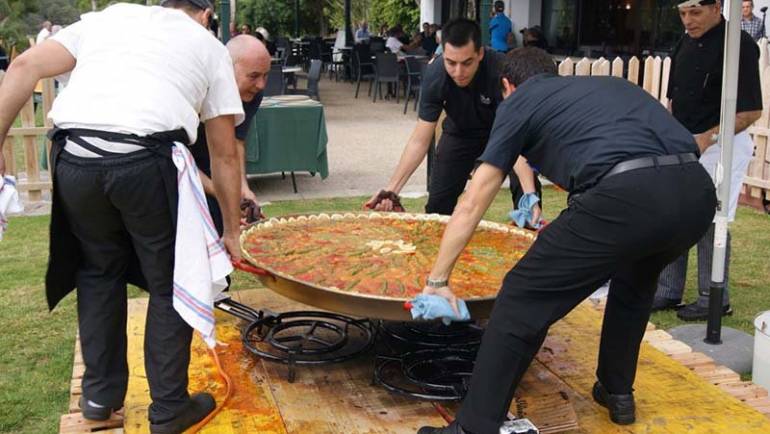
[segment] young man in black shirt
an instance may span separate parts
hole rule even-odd
[[[250,35],[238,35],[230,40],[226,45],[233,62],[233,67],[245,115],[244,121],[234,129],[242,170],[245,166],[245,140],[254,117],[263,99],[262,91],[266,85],[271,62],[269,53],[264,44],[255,37]],[[209,151],[205,131],[201,123],[198,132],[197,141],[190,147],[190,151],[194,158],[200,173],[210,212],[214,224],[221,236],[223,228],[222,215],[213,188]],[[252,201],[258,205],[257,198],[249,188],[244,171],[241,183],[241,198]]]
[[[539,48],[525,47],[509,52],[502,70],[505,101],[500,105],[488,145],[469,187],[448,223],[424,293],[442,295],[456,307],[456,299],[448,285],[453,266],[519,155],[523,155],[549,179],[569,192],[568,208],[542,231],[525,256],[505,276],[479,350],[469,388],[455,422],[445,428],[422,427],[418,434],[497,434],[506,416],[516,387],[546,336],[548,328],[611,278],[602,331],[594,399],[609,410],[612,421],[622,425],[636,421],[632,391],[640,345],[646,327],[658,277],[664,266],[694,244],[707,229],[715,213],[716,200],[713,182],[695,157],[698,150],[691,134],[643,89],[616,77],[559,77],[551,57]]]
[[[443,109],[446,113],[442,134],[437,146],[435,159],[428,188],[429,196],[425,210],[429,213],[451,214],[479,157],[485,148],[498,106],[502,99],[499,81],[499,64],[503,56],[493,51],[486,51],[481,45],[481,30],[476,22],[465,19],[458,19],[447,24],[442,32],[442,44],[445,52],[427,67],[423,80],[418,122],[403,152],[397,167],[385,189],[371,198],[366,206],[383,211],[393,210],[393,201],[387,199],[381,200],[384,192],[398,194],[425,157],[435,134],[436,125]],[[516,174],[523,180],[519,195],[534,192],[540,188],[527,163],[522,158],[515,166]],[[538,218],[540,210],[536,205],[534,221]],[[511,182],[516,184],[513,176]]]
[[[725,21],[721,14],[721,6],[717,0],[690,0],[679,4],[680,17],[687,31],[675,48],[673,53],[668,91],[673,116],[694,135],[701,151],[700,162],[714,178],[717,171],[717,165],[720,160],[721,145],[716,142],[720,124],[723,57],[725,34]],[[741,187],[748,165],[753,157],[754,145],[746,129],[761,116],[762,97],[759,73],[759,48],[746,32],[741,32],[733,159],[732,169],[725,170],[725,174],[731,176],[731,192],[726,204],[728,208],[728,221],[734,220]],[[698,299],[678,310],[677,316],[685,321],[705,320],[708,315],[708,310],[714,238],[714,225],[698,243]],[[682,300],[686,278],[688,255],[685,251],[682,256],[678,258],[661,273],[653,309],[660,310],[678,307]],[[730,237],[728,231],[725,274],[725,289],[723,293],[722,308],[723,315],[731,314],[728,287],[730,252]]]

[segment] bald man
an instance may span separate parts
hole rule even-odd
[[[244,142],[255,114],[262,101],[262,91],[267,83],[267,79],[271,64],[270,56],[264,44],[255,37],[250,35],[240,35],[231,39],[226,46],[231,56],[236,81],[245,114],[244,121],[235,128],[235,133],[237,148],[242,169],[241,192],[241,198],[257,202],[257,198],[249,187],[243,170],[245,163],[245,146]],[[201,123],[196,143],[189,147],[198,167],[202,183],[207,195],[207,199],[212,219],[221,236],[223,229],[223,221],[221,212],[215,196],[214,185],[211,179],[210,161],[206,135]]]

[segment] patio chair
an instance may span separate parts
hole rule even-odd
[[[376,102],[378,91],[380,95],[380,99],[382,99],[382,83],[393,83],[395,87],[396,102],[399,103],[400,99],[399,91],[400,87],[399,66],[397,56],[391,53],[378,53],[376,56],[376,69],[373,102]]]
[[[365,80],[369,82],[369,88],[368,95],[371,96],[373,84],[376,77],[375,66],[371,59],[371,54],[369,50],[369,46],[365,44],[357,44],[354,49],[354,68],[356,72],[356,85],[355,98],[358,98],[361,80]]]
[[[279,64],[277,65],[272,65],[270,70],[268,74],[268,78],[266,86],[263,92],[263,96],[270,96],[283,95],[285,91],[285,86],[283,70],[283,66]]]
[[[406,114],[412,93],[415,93],[414,108],[416,112],[418,102],[420,97],[421,85],[423,74],[427,66],[427,62],[422,62],[416,58],[408,55],[405,59],[406,69],[406,76],[407,82],[405,91],[406,95],[406,99],[404,109],[404,114]]]
[[[372,37],[374,38],[370,38],[369,44],[370,52],[373,53],[381,53],[385,52],[385,42],[382,38],[376,37]]]
[[[293,94],[306,95],[317,101],[320,101],[319,86],[319,82],[321,77],[322,67],[322,61],[319,59],[312,59],[309,71],[307,77],[307,88],[303,89],[294,89],[288,93]]]

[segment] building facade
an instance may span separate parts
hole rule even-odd
[[[678,15],[677,4],[683,0],[505,0],[507,14],[514,23],[514,31],[519,46],[521,42],[520,29],[536,25],[542,27],[551,51],[555,54],[582,57],[620,57],[647,55],[667,55],[684,32]],[[481,14],[488,14],[492,0],[421,0],[421,22],[442,23],[456,16],[466,15],[470,7],[480,19]],[[761,7],[770,5],[770,0],[755,0],[755,14],[762,18]]]

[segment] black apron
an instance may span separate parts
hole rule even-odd
[[[151,151],[157,156],[158,166],[162,175],[174,227],[176,227],[178,194],[176,169],[167,164],[161,164],[166,158],[171,160],[171,152],[174,141],[187,145],[190,139],[184,129],[157,133],[146,136],[142,136],[86,129],[62,129],[54,128],[47,134],[52,141],[50,160],[50,172],[53,186],[50,231],[49,258],[45,281],[48,306],[51,311],[68,294],[76,287],[76,275],[82,259],[79,240],[73,234],[59,198],[55,176],[55,170],[58,158],[61,153],[68,138],[87,149],[102,155],[115,155],[98,149],[83,141],[81,137],[94,137],[113,142],[124,143],[141,146]],[[134,251],[126,276],[129,283],[146,290],[147,284],[146,279],[142,274],[138,259]]]

